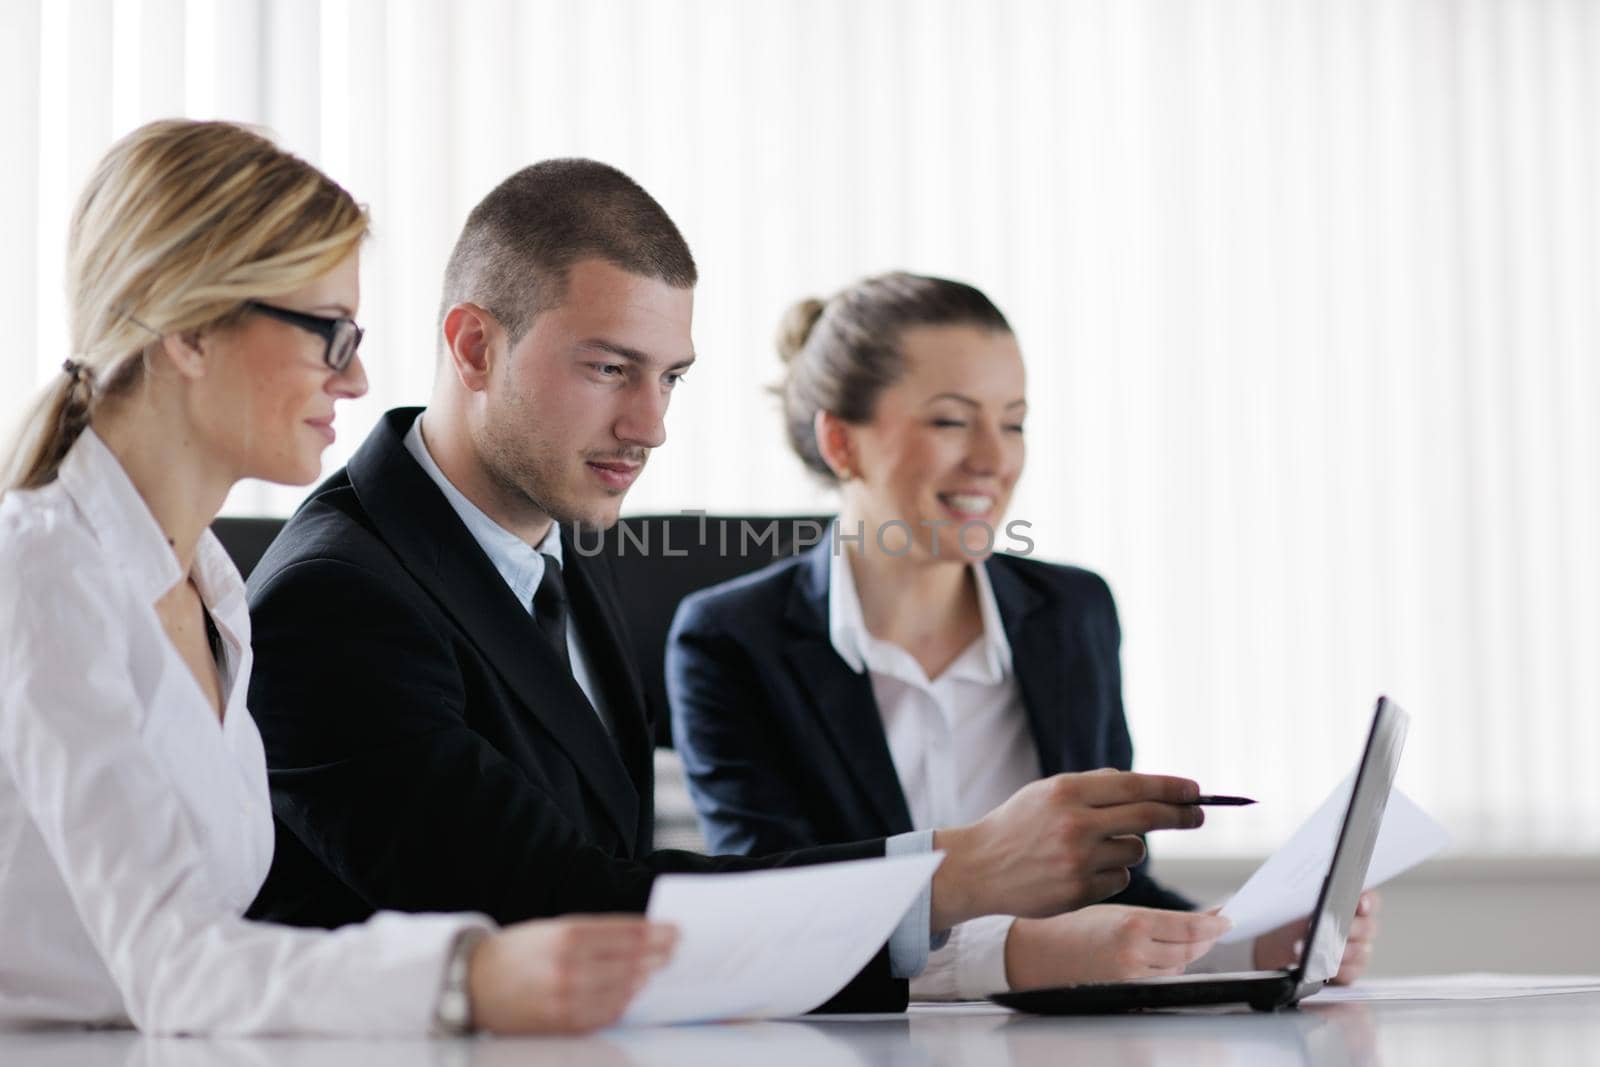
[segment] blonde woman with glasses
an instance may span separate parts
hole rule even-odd
[[[72,218],[68,262],[72,351],[8,457],[12,467],[0,505],[0,931],[0,1022],[130,1023],[148,1032],[370,1034],[582,1031],[610,1023],[671,949],[672,931],[634,917],[553,919],[498,930],[481,916],[384,914],[334,932],[293,929],[241,919],[264,879],[273,853],[273,828],[261,739],[244,703],[252,659],[242,579],[208,528],[231,487],[243,477],[306,485],[318,475],[338,404],[367,390],[358,350],[358,251],[369,221],[347,192],[313,167],[238,125],[172,120],[144,126],[113,146],[91,177]]]

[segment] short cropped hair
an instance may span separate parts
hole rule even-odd
[[[600,258],[628,272],[663,281],[676,288],[691,288],[697,283],[697,270],[690,249],[666,211],[641,186],[615,167],[589,159],[569,158],[543,161],[516,172],[485,196],[472,210],[454,247],[445,272],[440,318],[456,303],[470,301],[487,309],[507,331],[513,344],[524,334],[538,313],[558,305],[564,297],[569,269],[583,258]]]

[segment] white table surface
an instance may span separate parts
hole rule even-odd
[[[130,1032],[37,1031],[0,1033],[0,1064],[4,1067],[262,1067],[509,1067],[536,1064],[618,1067],[664,1065],[784,1067],[979,1064],[1001,1067],[1071,1067],[1296,1064],[1341,1065],[1510,1064],[1516,1067],[1600,1062],[1600,992],[1496,1001],[1307,1006],[1275,1016],[1236,1012],[1177,1012],[1115,1017],[1041,1018],[979,1008],[919,1008],[904,1016],[849,1017],[614,1031],[580,1039],[332,1040],[224,1040],[143,1038]]]

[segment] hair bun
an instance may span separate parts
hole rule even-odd
[[[781,358],[787,364],[791,363],[804,346],[826,306],[825,302],[815,298],[807,298],[796,303],[785,313],[780,323],[776,343]]]

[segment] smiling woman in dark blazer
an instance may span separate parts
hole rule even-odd
[[[1107,584],[1091,571],[994,553],[995,546],[1031,549],[1020,528],[1001,525],[1024,463],[1025,381],[1020,348],[1003,315],[979,290],[956,281],[896,273],[859,281],[826,301],[806,300],[789,312],[779,342],[789,372],[782,388],[789,442],[808,468],[839,487],[842,508],[832,536],[804,554],[686,599],[668,636],[667,675],[676,739],[712,850],[759,853],[973,821],[1029,781],[1056,773],[1131,766],[1132,747],[1122,707],[1117,613]],[[1227,925],[1154,881],[1142,865],[1113,902],[1042,920],[989,917],[959,926],[911,991],[923,997],[971,997],[1000,989],[1178,973],[1206,953]],[[1206,963],[1240,969],[1284,965],[1293,959],[1298,929],[1293,926],[1211,954]],[[1366,914],[1358,921],[1340,978],[1350,981],[1364,966],[1375,924]]]

